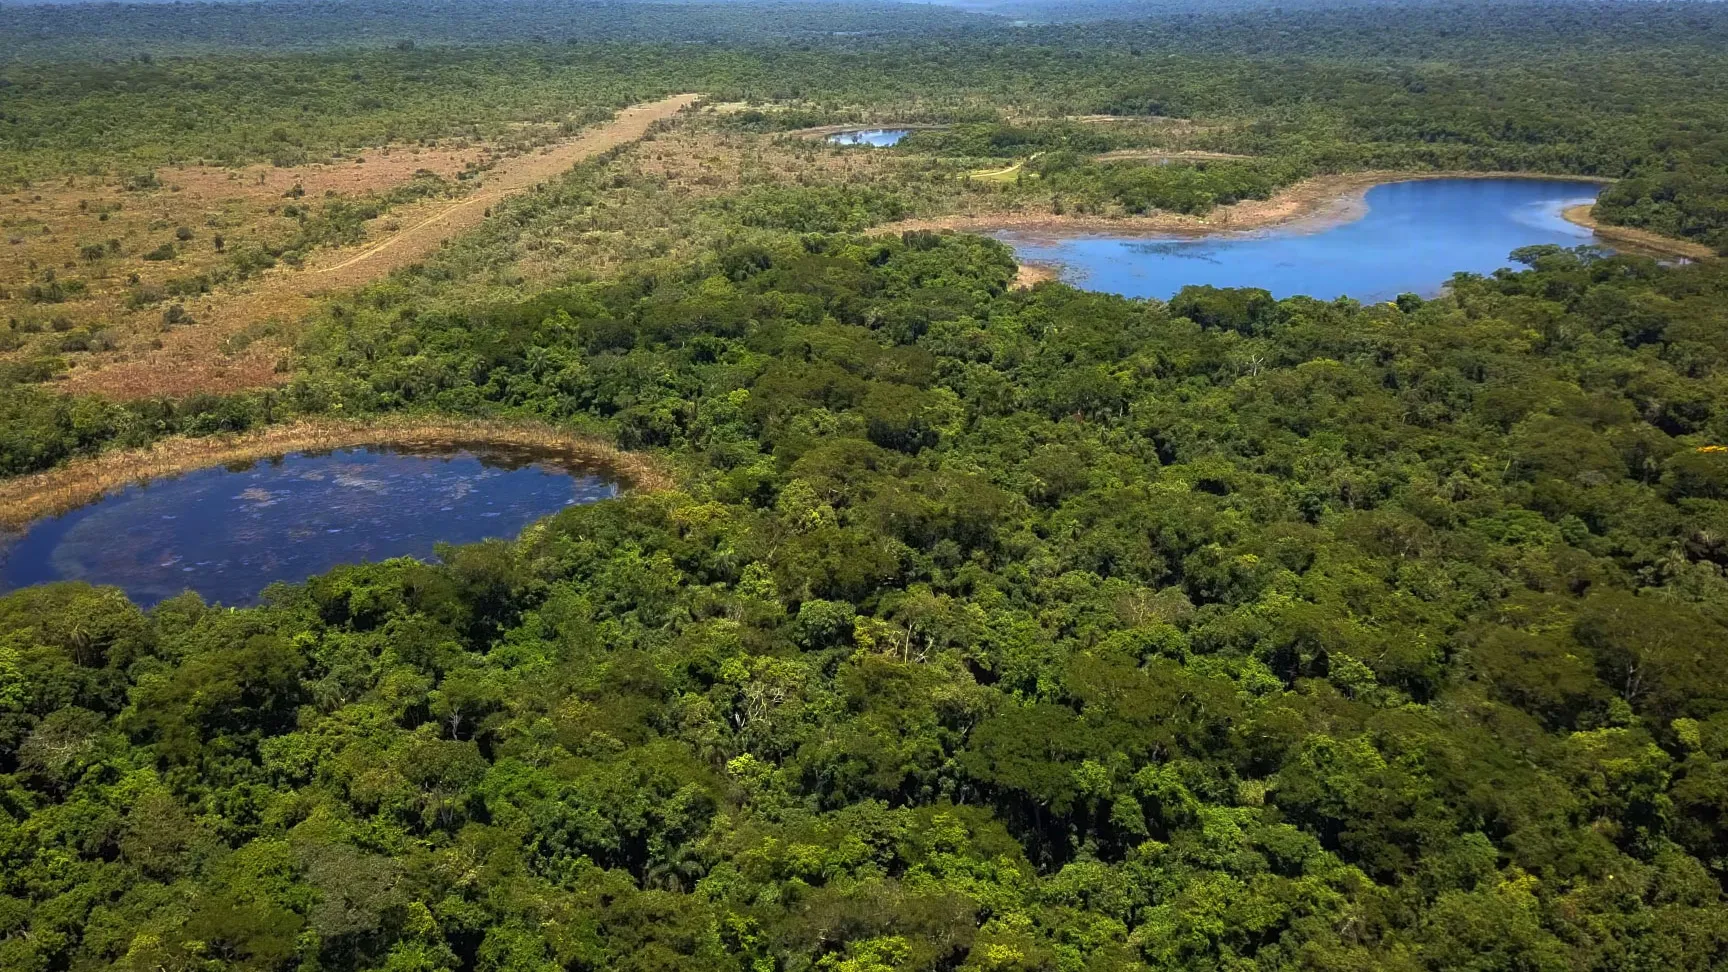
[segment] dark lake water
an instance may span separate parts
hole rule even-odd
[[[341,564],[408,556],[431,558],[436,542],[467,543],[493,537],[513,537],[528,524],[567,506],[616,496],[613,482],[542,463],[527,454],[458,452],[435,456],[361,447],[322,454],[298,453],[237,468],[214,467],[123,489],[95,503],[37,523],[0,553],[0,588],[6,590],[60,579],[120,586],[137,603],[149,605],[191,589],[213,602],[231,605],[254,603],[264,587],[275,581],[300,581]]]
[[[879,147],[893,146],[910,134],[908,129],[872,129],[843,132],[830,135],[827,140],[831,143],[841,145]]]
[[[1063,279],[1082,287],[1140,297],[1168,298],[1188,284],[1263,288],[1280,297],[1303,294],[1323,299],[1346,296],[1365,301],[1384,301],[1407,292],[1433,297],[1457,271],[1488,273],[1511,264],[1507,254],[1522,246],[1550,243],[1571,246],[1593,242],[1593,233],[1562,218],[1562,209],[1594,200],[1601,186],[1582,181],[1523,179],[1437,179],[1383,184],[1368,191],[1366,216],[1348,223],[1196,237],[1116,237],[1101,235],[1049,240],[1003,233],[1023,261],[1060,265]]]

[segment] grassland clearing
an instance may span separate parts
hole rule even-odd
[[[172,282],[222,264],[222,252],[194,247],[198,230],[175,250],[173,270],[104,266],[104,288],[66,311],[70,324],[53,328],[106,334],[102,340],[81,348],[65,348],[73,368],[56,386],[70,392],[93,392],[120,399],[236,390],[279,382],[286,369],[282,341],[322,294],[360,286],[421,258],[483,222],[490,206],[557,176],[577,162],[642,137],[650,127],[694,103],[695,95],[681,95],[621,111],[613,121],[558,143],[530,146],[522,154],[502,159],[482,149],[439,152],[429,160],[448,172],[473,174],[449,194],[427,195],[365,222],[365,242],[317,251],[299,267],[275,267],[232,285],[175,288]],[[239,245],[290,229],[271,180],[283,184],[290,177],[240,169],[231,181],[198,172],[199,195],[185,198],[192,207],[202,200],[225,199],[243,233]],[[317,172],[312,185],[326,184],[331,198],[343,198],[336,185],[375,188],[424,170],[410,149],[377,152],[379,164],[372,175]],[[168,188],[148,195],[156,207],[176,205],[183,194]],[[176,218],[147,209],[145,226],[164,227]],[[160,299],[141,303],[131,296],[161,291]],[[230,186],[244,191],[232,196],[218,195]],[[289,192],[307,187],[304,181],[289,183]],[[195,252],[196,260],[179,261],[182,252]]]

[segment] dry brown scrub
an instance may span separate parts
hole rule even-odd
[[[201,165],[157,169],[157,178],[166,186],[202,198],[243,198],[278,204],[297,185],[308,199],[319,199],[328,194],[355,195],[386,190],[409,180],[422,169],[450,179],[465,170],[487,165],[503,155],[502,150],[483,144],[430,147],[411,145],[383,146],[352,157],[283,168],[260,164],[237,168]]]
[[[668,118],[696,101],[697,96],[685,94],[622,110],[612,121],[570,139],[496,164],[461,200],[430,200],[397,209],[388,216],[389,223],[405,227],[378,241],[323,253],[300,270],[278,268],[247,285],[183,302],[195,325],[168,330],[125,358],[101,358],[73,371],[55,387],[70,393],[93,393],[116,399],[162,396],[178,397],[198,392],[223,393],[281,383],[286,376],[280,344],[272,341],[255,342],[238,352],[228,350],[229,338],[276,320],[284,332],[313,308],[315,298],[328,292],[361,286],[428,255],[446,241],[479,225],[490,205],[559,175],[581,160],[643,137],[653,123]]]
[[[498,166],[475,193],[456,203],[439,206],[432,212],[403,215],[407,228],[356,253],[336,254],[308,270],[320,288],[357,286],[426,255],[444,241],[475,227],[484,217],[485,207],[556,177],[584,159],[642,138],[654,123],[671,117],[698,101],[697,94],[681,94],[654,102],[620,110],[613,120],[589,132]]]
[[[81,329],[103,332],[118,351],[98,343],[92,350],[69,352],[94,364],[163,340],[163,310],[175,302],[204,310],[202,321],[223,316],[205,307],[213,301],[173,299],[155,305],[129,306],[127,294],[165,288],[169,281],[223,273],[233,252],[249,247],[266,248],[296,236],[300,226],[287,207],[318,206],[328,198],[343,198],[400,185],[422,168],[444,177],[488,163],[496,150],[490,147],[444,148],[394,146],[370,152],[366,157],[283,168],[260,166],[232,169],[202,165],[158,168],[156,175],[163,187],[143,192],[126,190],[115,178],[78,176],[0,197],[0,312],[17,322],[24,343],[18,357],[39,355],[55,338],[29,336]],[[61,283],[75,281],[84,289],[59,302],[33,302],[29,286],[47,284],[50,273]],[[148,260],[143,257],[164,246],[172,249],[172,259]],[[389,226],[395,212],[377,221]],[[304,199],[291,194],[299,186]],[[99,256],[84,252],[99,247]]]
[[[546,460],[574,468],[601,468],[634,490],[651,491],[670,489],[676,480],[650,457],[618,449],[609,443],[540,424],[481,420],[393,418],[370,422],[309,420],[238,435],[168,438],[145,449],[110,452],[39,473],[0,482],[0,528],[18,529],[41,517],[56,515],[99,499],[110,491],[137,483],[219,465],[250,462],[296,452],[314,452],[369,445],[433,451],[467,448],[509,448],[530,451]]]

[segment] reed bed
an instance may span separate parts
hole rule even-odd
[[[675,479],[648,456],[623,450],[605,441],[542,424],[494,420],[389,418],[372,421],[307,420],[240,434],[165,439],[145,449],[113,451],[37,473],[0,482],[0,528],[16,530],[41,517],[57,515],[99,499],[112,490],[132,484],[214,466],[249,462],[290,453],[325,451],[362,446],[387,446],[409,450],[439,451],[457,449],[504,448],[522,450],[548,462],[575,468],[602,469],[635,491],[657,491],[672,488]]]

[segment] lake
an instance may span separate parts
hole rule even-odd
[[[1602,186],[1587,181],[1534,179],[1438,179],[1388,183],[1371,188],[1366,196],[1367,213],[1360,219],[1338,224],[1296,224],[1264,231],[1181,237],[1091,235],[1052,239],[1013,233],[1000,234],[1023,261],[1059,266],[1064,280],[1081,287],[1139,297],[1169,298],[1186,284],[1264,288],[1278,297],[1302,294],[1324,299],[1347,296],[1364,301],[1387,301],[1404,292],[1436,296],[1456,271],[1487,273],[1512,264],[1507,255],[1516,248],[1536,244],[1580,245],[1593,242],[1593,233],[1562,218],[1564,208],[1593,201]]]
[[[827,141],[834,144],[852,146],[886,147],[895,145],[911,133],[906,129],[872,129],[841,132],[829,136]]]
[[[264,587],[275,581],[300,581],[342,564],[407,556],[430,558],[437,542],[468,543],[492,537],[515,537],[526,525],[568,506],[610,498],[618,492],[612,481],[538,461],[533,454],[510,451],[460,451],[442,455],[417,454],[382,448],[354,448],[325,453],[298,453],[237,467],[213,467],[129,487],[63,515],[38,521],[0,552],[0,590],[59,580],[78,580],[121,587],[136,602],[147,606],[190,589],[213,602],[231,605],[253,604]]]

